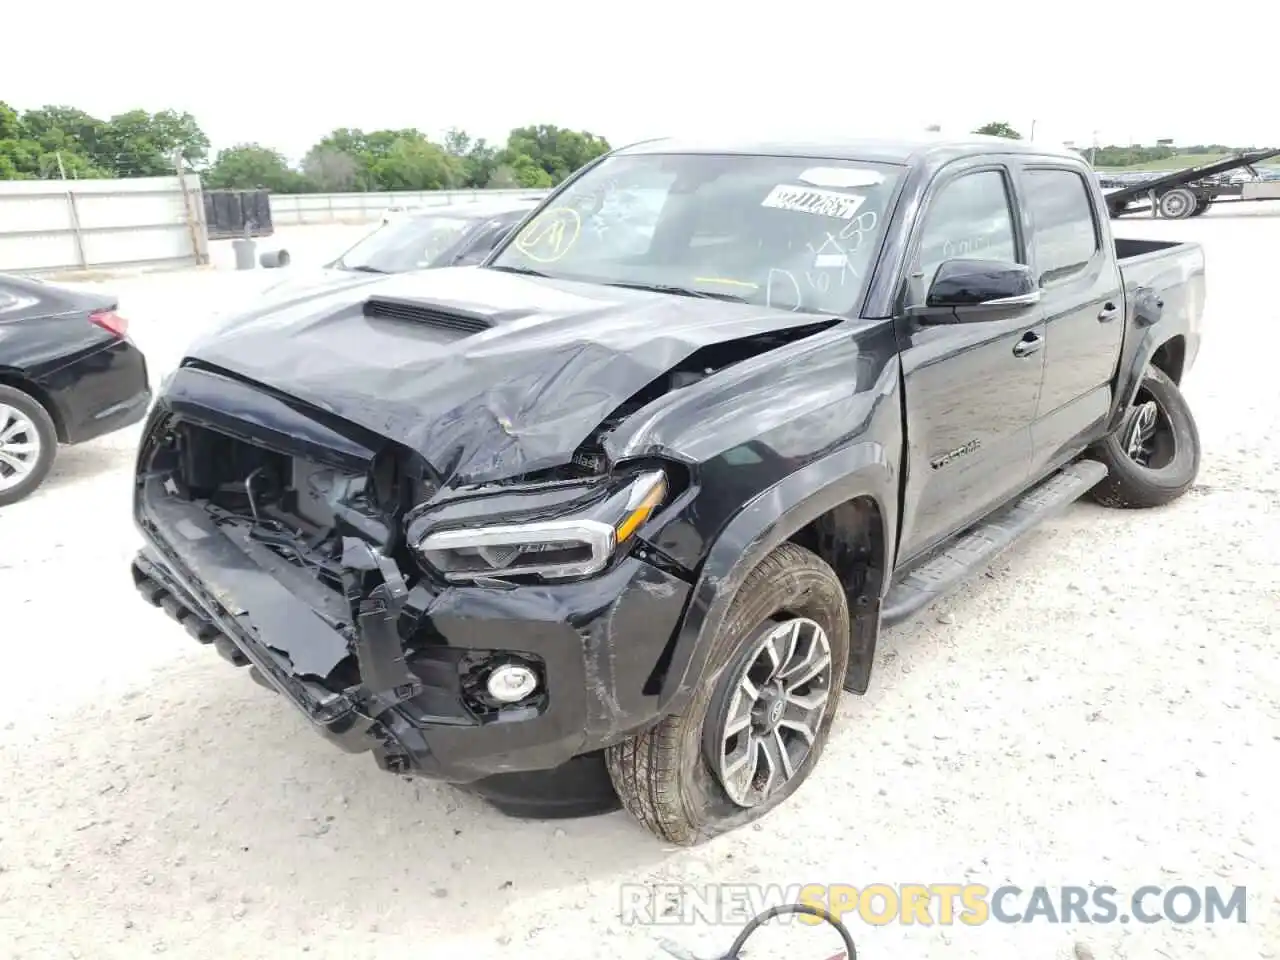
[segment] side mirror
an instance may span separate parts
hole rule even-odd
[[[968,259],[946,260],[939,266],[928,291],[925,304],[909,311],[914,315],[922,317],[950,317],[949,322],[962,322],[969,313],[989,315],[991,311],[1003,309],[1015,310],[1039,303],[1041,295],[1030,267],[1012,262]]]

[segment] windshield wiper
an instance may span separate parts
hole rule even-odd
[[[604,282],[602,285],[650,291],[694,298],[713,299],[734,302],[745,302],[744,298],[728,293],[701,290],[666,284],[648,283],[625,281]]]
[[[549,278],[549,275],[527,267],[504,265],[490,265],[488,269],[542,278]]]
[[[357,265],[351,266],[343,264],[342,268],[347,270],[375,274],[387,274],[388,271],[367,265]]]

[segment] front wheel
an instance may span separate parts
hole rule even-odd
[[[1090,496],[1100,504],[1113,507],[1140,508],[1159,506],[1179,498],[1191,487],[1198,473],[1201,451],[1197,427],[1189,407],[1178,386],[1162,371],[1155,367],[1148,367],[1120,428],[1101,442],[1094,455],[1109,468],[1107,477],[1090,491]]]
[[[663,841],[690,846],[757,819],[786,800],[809,775],[821,755],[834,718],[848,660],[850,625],[845,591],[834,571],[815,554],[789,543],[779,546],[745,579],[716,634],[707,660],[706,677],[682,714],[665,718],[655,727],[606,750],[606,762],[614,787],[627,810]]]

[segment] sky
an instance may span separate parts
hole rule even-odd
[[[297,161],[315,141],[334,128],[419,128],[435,136],[453,125],[497,142],[514,126],[545,122],[597,133],[616,145],[656,136],[856,137],[914,132],[931,123],[961,134],[987,121],[1004,121],[1039,141],[1088,143],[1218,142],[1233,146],[1280,146],[1273,39],[1263,30],[1235,29],[1202,42],[1196,31],[1169,30],[1170,4],[1141,0],[1073,0],[1069,2],[825,0],[625,0],[451,3],[280,3],[221,0],[200,7],[144,0],[110,3],[64,0],[56,4],[7,3],[0,29],[0,99],[19,109],[64,103],[103,117],[135,108],[186,110],[195,115],[217,149],[243,142],[260,142]]]

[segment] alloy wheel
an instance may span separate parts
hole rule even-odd
[[[1176,452],[1176,439],[1172,424],[1167,414],[1153,396],[1144,389],[1140,389],[1132,407],[1124,435],[1124,449],[1131,460],[1148,469],[1159,469],[1171,462]]]
[[[768,624],[757,641],[738,662],[737,674],[724,701],[712,740],[715,770],[729,798],[737,805],[750,808],[759,805],[794,777],[813,748],[831,691],[831,651],[826,631],[816,622],[807,618],[794,618]]]
[[[35,468],[41,454],[41,439],[34,423],[24,412],[10,405],[0,404],[0,491],[12,489],[25,480]]]

